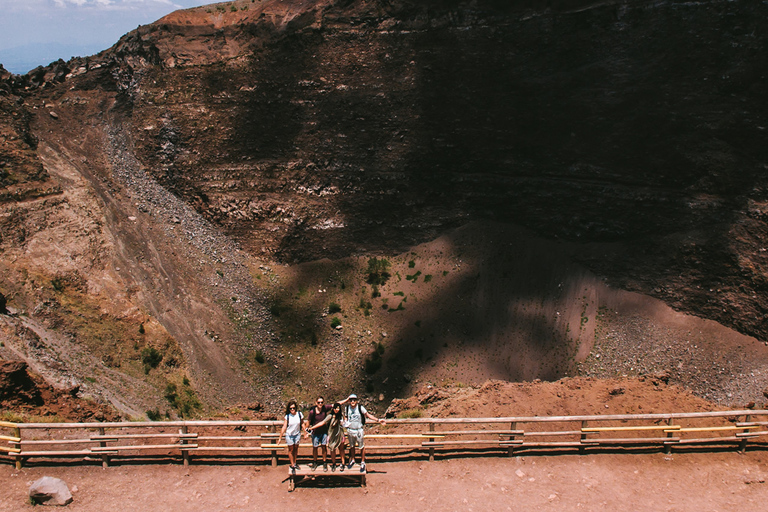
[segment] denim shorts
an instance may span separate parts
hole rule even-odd
[[[318,434],[317,435],[313,432],[311,436],[312,438],[313,447],[327,446],[328,442],[328,433]]]
[[[299,442],[301,435],[299,432],[298,434],[292,435],[286,434],[285,439],[286,437],[286,443],[288,446],[297,445],[299,444]]]

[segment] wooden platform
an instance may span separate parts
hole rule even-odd
[[[367,471],[361,472],[357,464],[351,469],[346,468],[342,473],[337,466],[336,472],[331,470],[330,463],[328,471],[324,471],[322,465],[313,470],[307,465],[299,465],[299,469],[294,473],[288,468],[289,478],[289,491],[293,491],[298,484],[309,482],[317,482],[323,480],[331,481],[335,480],[348,481],[358,484],[364,488],[367,484],[366,479]]]

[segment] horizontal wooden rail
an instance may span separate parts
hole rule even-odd
[[[367,453],[417,452],[432,459],[437,451],[444,456],[470,451],[499,452],[511,455],[522,450],[577,449],[579,453],[607,446],[655,445],[666,451],[685,445],[735,444],[742,452],[748,445],[766,449],[766,444],[758,439],[768,434],[768,410],[735,410],[688,413],[638,414],[571,416],[515,416],[495,418],[406,418],[388,419],[385,426],[367,425],[366,437],[377,444],[366,443]],[[274,466],[286,447],[278,431],[282,420],[258,421],[186,420],[155,422],[52,423],[24,423],[0,422],[0,441],[6,441],[8,446],[0,446],[0,460],[12,460],[20,467],[24,460],[35,457],[52,459],[78,457],[88,460],[101,460],[105,467],[112,460],[138,452],[146,459],[180,456],[186,465],[194,457],[233,454],[237,456],[271,460]],[[302,438],[299,456],[307,456],[312,446]]]

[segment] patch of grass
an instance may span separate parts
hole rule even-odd
[[[180,389],[176,384],[171,382],[166,385],[165,393],[165,397],[169,404],[176,409],[179,415],[183,418],[189,417],[194,413],[203,407],[196,395],[195,391],[188,385],[183,385]]]
[[[391,276],[390,271],[390,262],[384,258],[379,259],[375,258],[370,258],[368,261],[368,265],[366,271],[367,276],[366,281],[369,284],[376,286],[380,286],[385,284]]]
[[[337,317],[333,317],[331,321],[331,328],[335,328],[341,325],[341,320]]]
[[[160,420],[162,416],[158,409],[156,407],[155,409],[151,409],[146,411],[147,418],[151,421],[158,421]]]
[[[403,296],[404,298],[404,292],[400,291],[393,293],[393,295],[398,296]]]
[[[157,368],[163,358],[163,354],[153,347],[145,347],[141,353],[141,359],[144,369],[144,373],[147,374],[149,373],[151,369]]]
[[[430,274],[428,274],[424,276],[424,281],[425,283],[429,283],[432,279],[433,276]]]
[[[328,313],[330,314],[334,314],[342,311],[342,310],[341,306],[337,303],[333,302],[329,304],[328,309]]]
[[[404,279],[411,281],[415,283],[420,275],[421,275],[421,271],[417,271],[415,274],[411,275],[406,275],[406,278]]]
[[[390,314],[391,313],[393,312],[405,310],[404,304],[405,300],[402,300],[396,308],[389,309]]]
[[[411,418],[420,418],[424,415],[422,409],[418,408],[414,408],[403,411],[399,413],[397,417],[402,419]]]
[[[414,260],[410,260],[408,263],[408,267],[410,268],[414,268],[415,266],[415,262]]]

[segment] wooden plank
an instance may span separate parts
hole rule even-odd
[[[8,447],[0,446],[0,451],[3,451],[11,453],[20,453],[21,451],[21,449],[13,447]]]
[[[570,431],[551,431],[547,432],[541,431],[542,432],[533,431],[529,432],[527,431],[522,434],[525,436],[532,436],[536,437],[547,436],[562,436],[579,435],[583,433],[581,430],[576,431],[575,429]]]
[[[238,446],[234,447],[228,446],[198,446],[195,448],[184,448],[197,452],[208,451],[212,452],[221,451],[255,451],[259,452],[265,450],[259,446]],[[188,445],[191,447],[194,445]]]
[[[257,436],[200,436],[196,438],[199,441],[230,440],[243,441],[258,441],[266,439],[270,439],[273,437]]]
[[[682,426],[676,425],[654,425],[652,426],[636,426],[614,427],[588,427],[582,428],[582,432],[587,433],[611,432],[614,431],[639,431],[662,430],[665,432],[680,430]]]
[[[197,448],[197,445],[166,444],[164,445],[131,445],[102,447],[95,447],[91,448],[92,452],[113,451],[147,450],[153,450],[178,449],[185,448],[183,449]]]
[[[8,436],[4,436],[0,435],[0,441],[4,440],[5,441],[13,442],[17,443],[21,441],[21,439],[20,437]]]
[[[19,443],[23,445],[46,445],[69,444],[85,444],[96,443],[99,441],[88,439],[69,439],[65,440],[23,440]]]
[[[492,435],[503,435],[507,436],[514,435],[524,435],[524,430],[460,430],[458,431],[436,431],[433,433],[428,432],[420,434],[424,437],[440,437],[450,435],[481,435],[485,434]]]
[[[364,437],[366,439],[402,439],[425,438],[440,438],[444,437],[443,435],[419,434],[365,434]]]
[[[638,438],[610,438],[590,439],[586,442],[597,445],[602,444],[620,444],[643,443],[657,443],[662,444],[665,442],[675,442],[680,440],[680,438],[672,437],[674,438],[665,437]]]
[[[91,436],[91,439],[101,441],[116,441],[120,439],[134,439],[157,438],[183,438],[190,439],[199,437],[197,433],[182,434],[178,433],[148,433],[146,434],[129,434],[107,435],[95,435]]]
[[[0,427],[11,428],[18,428],[19,424],[10,422],[2,421],[0,421]]]
[[[675,429],[674,432],[688,432],[725,431],[729,431],[741,429],[751,429],[758,428],[758,426],[743,427],[731,426],[719,426],[717,427],[691,427]],[[669,432],[673,430],[665,430],[665,432]]]
[[[95,453],[89,450],[77,450],[73,451],[31,451],[29,452],[25,451],[20,454],[25,457],[51,457],[74,456],[82,456],[95,455]],[[113,452],[104,452],[112,455],[117,455],[117,451]]]
[[[426,447],[433,446],[451,446],[474,445],[484,444],[491,445],[507,446],[511,444],[523,444],[522,440],[517,441],[503,440],[448,440],[446,441],[439,441],[431,442],[427,441],[421,444]]]

